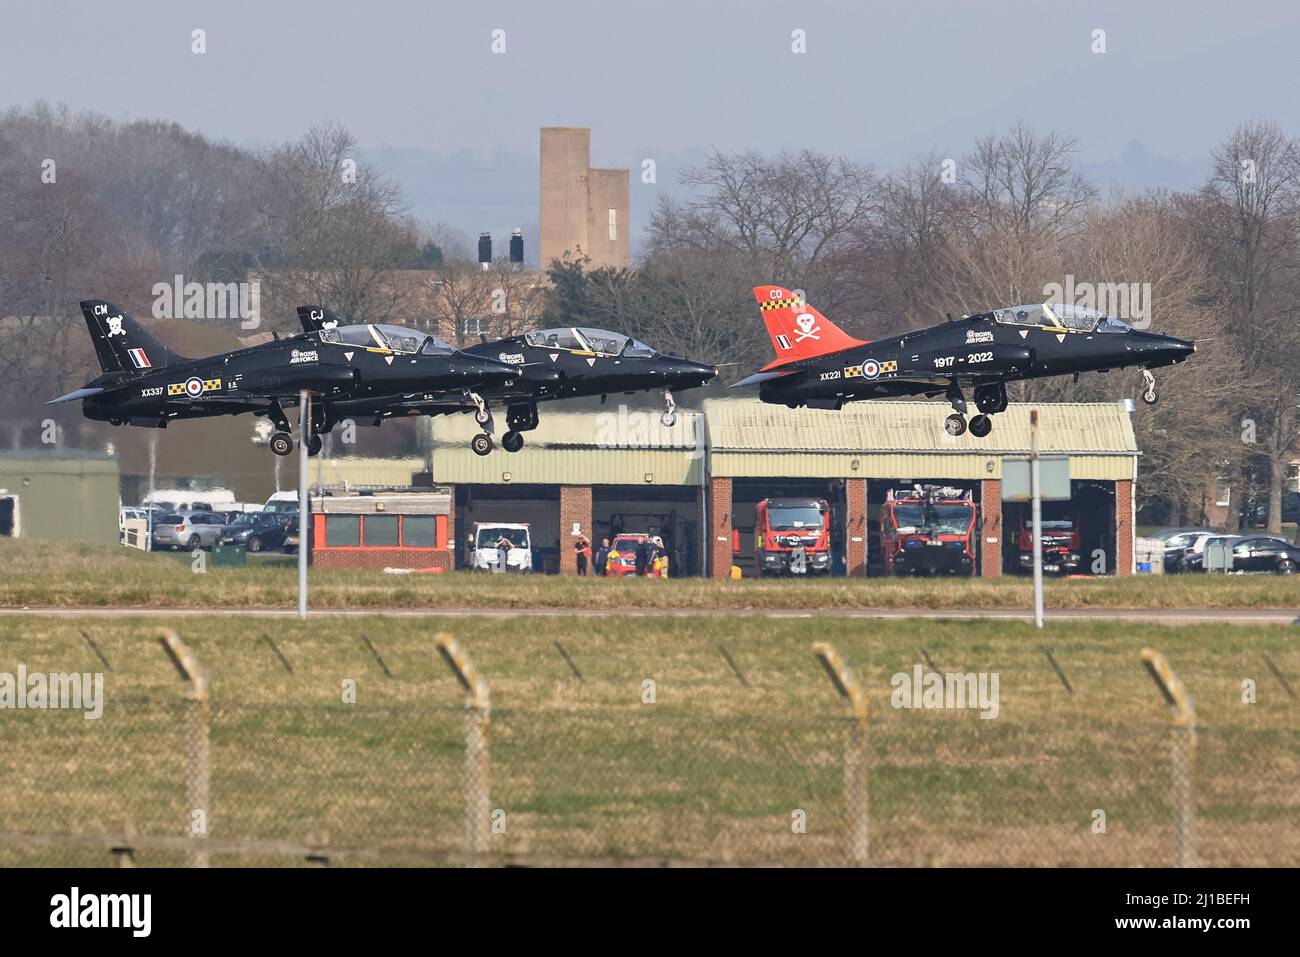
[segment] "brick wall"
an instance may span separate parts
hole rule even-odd
[[[574,522],[579,525],[582,533],[591,541],[593,532],[592,515],[592,490],[590,486],[560,486],[560,561],[559,570],[562,575],[576,575],[577,571],[576,554],[573,546],[578,539],[571,533]]]
[[[846,503],[846,559],[847,573],[850,577],[867,575],[867,496],[866,479],[851,479],[845,481]]]
[[[1135,531],[1133,523],[1133,480],[1120,480],[1115,482],[1115,501],[1116,523],[1115,536],[1116,565],[1115,574],[1128,577],[1134,573],[1134,539]]]
[[[1002,573],[1002,556],[1003,540],[1001,482],[998,478],[981,481],[981,512],[983,523],[980,539],[980,576],[985,577],[999,577]]]
[[[708,512],[710,525],[709,568],[710,576],[717,579],[728,579],[733,561],[732,542],[732,480],[728,478],[711,478],[708,492],[709,502]]]
[[[451,570],[451,553],[445,549],[397,549],[316,550],[312,553],[311,560],[313,569],[343,569],[381,571],[386,567],[424,569],[434,568],[444,572]]]

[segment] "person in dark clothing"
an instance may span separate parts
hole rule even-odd
[[[653,548],[653,544],[647,537],[644,541],[639,542],[635,550],[635,575],[644,577],[650,564],[650,553]]]
[[[601,542],[595,552],[595,563],[594,574],[601,576],[607,576],[607,570],[608,558],[610,550],[610,542],[608,538],[602,538]]]
[[[656,561],[660,556],[662,549],[661,540],[656,536],[652,536],[647,541],[647,551],[644,574],[648,577],[654,577],[656,568]]]
[[[588,560],[590,553],[590,542],[584,537],[580,537],[575,544],[575,552],[577,571],[578,576],[586,576],[588,572]]]

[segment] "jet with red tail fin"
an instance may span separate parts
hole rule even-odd
[[[1158,398],[1150,369],[1182,362],[1195,352],[1194,342],[1138,330],[1119,320],[1092,310],[1054,303],[1018,306],[984,312],[875,341],[861,340],[847,334],[795,293],[775,284],[754,287],[754,293],[777,358],[732,387],[757,385],[762,401],[797,408],[841,409],[846,402],[903,396],[945,396],[953,410],[943,424],[949,435],[971,434],[982,439],[992,431],[991,416],[1007,408],[1006,382],[1137,366],[1144,377],[1143,400],[1153,404]],[[966,390],[971,389],[978,413],[967,422]]]

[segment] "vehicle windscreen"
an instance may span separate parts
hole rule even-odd
[[[241,513],[233,517],[229,524],[235,526],[249,526],[258,523],[259,513]]]
[[[966,505],[936,505],[931,508],[931,516],[930,527],[932,531],[941,534],[964,534],[968,531],[973,513],[973,507]]]
[[[477,548],[494,548],[502,538],[507,539],[513,548],[528,548],[528,533],[526,529],[510,528],[481,528],[478,533]]]
[[[1072,531],[1073,527],[1072,521],[1068,520],[1049,520],[1043,519],[1040,523],[1043,531],[1065,532]],[[1025,529],[1032,529],[1032,519],[1025,521]]]
[[[768,509],[768,520],[770,528],[775,531],[812,530],[821,530],[823,517],[819,508],[812,506],[799,506],[797,507],[772,507]]]
[[[184,520],[181,515],[172,513],[173,514],[164,514],[156,518],[155,522],[159,524],[182,524]]]
[[[298,511],[298,501],[281,500],[268,502],[262,512],[269,513],[294,512]]]

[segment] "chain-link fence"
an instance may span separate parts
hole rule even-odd
[[[74,710],[9,711],[0,727],[0,865],[328,865],[548,863],[1054,866],[1293,865],[1300,857],[1300,745],[1286,728],[1205,728],[1188,721],[1079,721],[1064,704],[1027,721],[1006,713],[985,721],[966,708],[882,706],[878,687],[870,715],[851,695],[858,678],[837,660],[806,705],[753,688],[736,667],[736,693],[702,700],[651,679],[628,685],[623,703],[583,695],[581,671],[564,682],[514,676],[500,707],[491,695],[492,675],[473,671],[470,649],[450,644],[444,656],[461,679],[463,699],[440,683],[385,677],[359,697],[345,676],[326,695],[246,693],[222,686],[215,666],[211,690],[201,665],[181,644],[174,647],[172,684],[116,698],[103,719],[91,722]],[[286,689],[298,680],[284,658]]]

